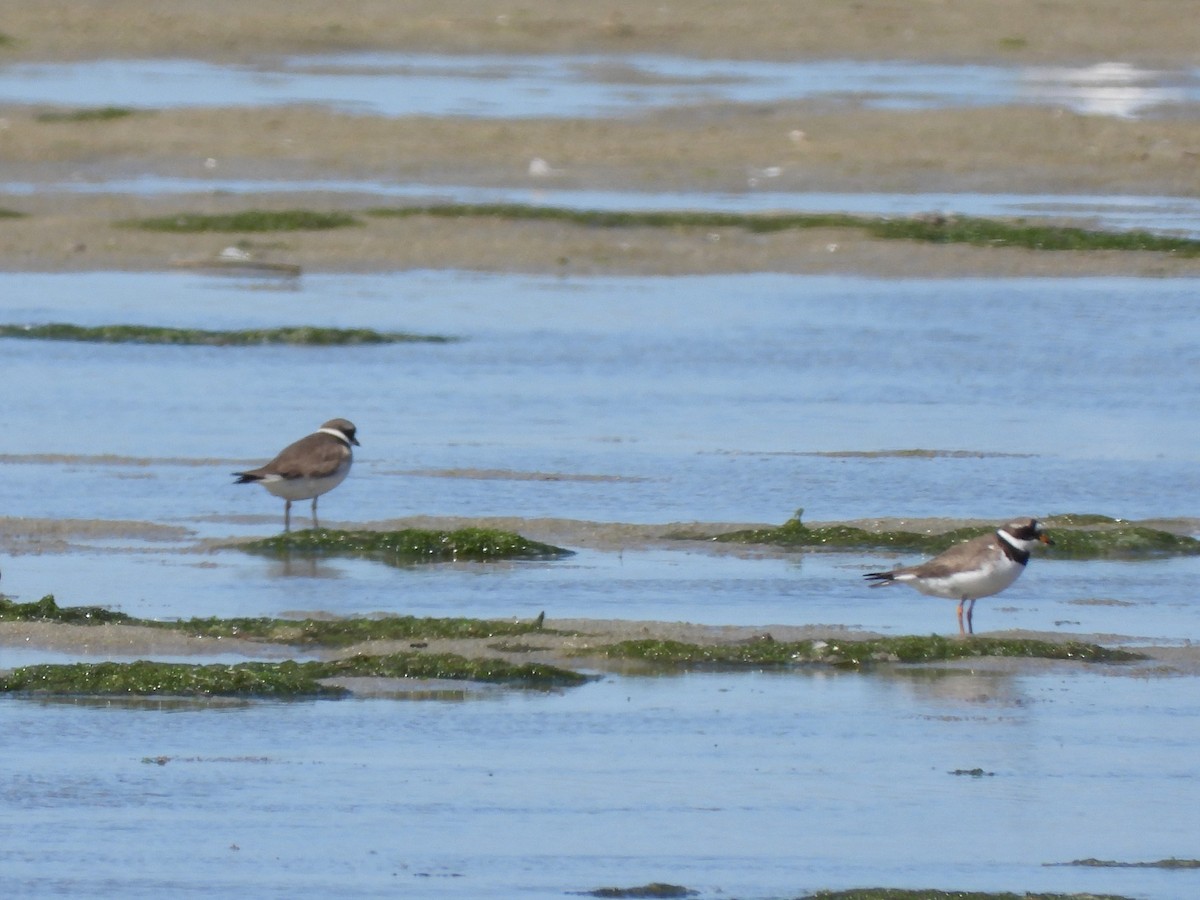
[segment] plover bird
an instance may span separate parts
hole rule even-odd
[[[317,517],[317,498],[339,485],[347,476],[353,461],[351,445],[359,445],[354,424],[344,418],[336,418],[326,422],[315,432],[287,446],[270,462],[256,469],[234,473],[237,484],[259,483],[271,494],[285,499],[285,531],[290,531],[290,508],[294,500],[312,499],[313,528],[319,527]]]
[[[958,601],[957,614],[960,634],[973,633],[972,617],[975,600],[998,593],[1013,584],[1025,568],[1032,549],[1037,543],[1054,544],[1035,518],[1022,518],[1013,521],[991,533],[957,544],[922,564],[863,575],[875,588],[897,583],[907,584],[924,594]],[[968,603],[966,614],[967,629],[963,628],[963,604]]]

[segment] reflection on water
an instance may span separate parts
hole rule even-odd
[[[340,577],[340,573],[337,567],[327,563],[317,557],[310,555],[293,555],[288,552],[280,555],[266,558],[267,570],[271,577],[284,578],[333,579]]]
[[[817,98],[887,108],[911,109],[993,105],[1032,102],[1088,113],[1127,116],[1141,115],[1164,104],[1196,103],[1200,96],[1200,81],[1195,72],[1155,72],[1115,63],[1087,70],[1024,70],[1012,67],[853,60],[778,62],[691,59],[665,56],[439,56],[416,54],[363,54],[342,56],[285,58],[248,66],[225,66],[193,60],[106,60],[64,63],[27,63],[0,67],[0,101],[12,103],[153,108],[322,104],[357,113],[391,116],[459,116],[504,118],[617,116],[695,104],[781,102]]]
[[[915,698],[931,707],[927,715],[937,716],[949,720],[955,717],[972,717],[977,721],[989,720],[998,722],[1015,715],[1027,718],[1020,710],[1028,704],[1027,686],[1020,678],[1006,674],[982,674],[959,670],[917,669],[902,669],[896,673],[893,679],[895,685],[910,691]]]
[[[1032,68],[1022,73],[1021,98],[1044,104],[1059,105],[1084,114],[1134,118],[1157,107],[1195,101],[1195,91],[1187,85],[1195,78],[1164,72],[1141,69],[1126,63],[1104,63],[1090,66],[1070,68]]]

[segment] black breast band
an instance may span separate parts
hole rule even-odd
[[[1023,566],[1026,565],[1030,557],[1030,553],[1013,546],[1003,535],[1001,532],[997,532],[997,540],[1004,554],[1011,560]]]

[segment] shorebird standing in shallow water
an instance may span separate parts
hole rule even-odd
[[[233,473],[237,478],[236,484],[259,483],[271,494],[285,499],[285,531],[290,531],[290,508],[294,500],[312,499],[313,528],[318,528],[317,509],[318,497],[339,485],[347,476],[353,461],[351,445],[359,445],[354,424],[344,418],[335,418],[324,423],[318,431],[287,446],[272,460],[259,468],[243,472]]]
[[[960,634],[973,633],[973,609],[975,600],[998,593],[1013,584],[1026,567],[1032,548],[1039,543],[1054,544],[1035,518],[1023,518],[1012,521],[993,532],[953,546],[922,564],[886,571],[869,573],[863,576],[873,582],[870,587],[880,587],[895,583],[907,584],[924,594],[958,601],[957,614]],[[963,603],[968,603],[966,614],[966,631],[963,626]]]

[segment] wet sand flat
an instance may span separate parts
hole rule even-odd
[[[385,180],[427,185],[604,190],[745,191],[767,170],[774,191],[1001,192],[1196,196],[1200,138],[1191,119],[1130,119],[1017,106],[983,109],[887,110],[808,102],[704,106],[610,120],[505,120],[349,115],[320,107],[225,108],[216,95],[211,108],[148,111],[105,121],[43,121],[34,107],[4,107],[0,158],[9,179],[37,186],[145,175],[191,179]],[[665,7],[535,3],[514,11],[471,4],[427,4],[397,14],[392,3],[361,2],[330,8],[316,3],[207,4],[201,8],[171,0],[147,15],[140,3],[0,3],[7,42],[0,49],[0,62],[164,56],[239,63],[272,54],[393,50],[456,53],[661,53],[753,59],[836,58],[976,62],[1010,65],[1120,62],[1187,66],[1195,49],[1173,22],[1177,7],[1165,2],[1139,5],[1136,17],[1123,3],[1017,3],[997,22],[993,4],[689,4],[685,13]],[[597,229],[518,222],[370,222],[357,229],[247,240],[255,251],[310,270],[388,270],[418,267],[578,273],[670,274],[737,271],[860,272],[904,277],[911,274],[1194,275],[1196,263],[1140,254],[1037,254],[998,248],[886,246],[856,233],[806,232],[770,236],[657,229]],[[138,215],[304,207],[360,209],[380,203],[368,195],[298,193],[210,194],[164,197],[37,192],[0,198],[0,205],[29,217],[1,222],[0,265],[15,270],[154,269],[221,250],[240,236],[190,237],[151,235],[115,226]],[[547,160],[546,174],[530,175],[532,159]]]
[[[618,119],[550,119],[510,120],[350,115],[319,107],[221,108],[216,96],[212,108],[156,110],[103,121],[42,121],[36,108],[7,109],[0,151],[8,180],[84,181],[146,173],[185,178],[388,179],[431,185],[521,186],[552,189],[591,187],[609,190],[746,191],[759,176],[759,188],[777,191],[996,191],[1016,193],[1139,193],[1196,196],[1200,137],[1192,120],[1125,119],[1019,106],[978,109],[899,110],[831,107],[817,102],[703,106]],[[548,174],[531,178],[528,165],[535,156],[550,163]],[[770,169],[769,182],[757,173]]]
[[[166,0],[148,6],[139,0],[49,0],[37,3],[3,0],[0,11],[9,57],[25,59],[169,56],[244,59],[271,53],[312,53],[396,49],[438,53],[673,52],[688,55],[746,58],[839,57],[1071,63],[1120,58],[1144,64],[1194,63],[1195,31],[1181,25],[1181,5],[1173,0],[1053,0],[1014,0],[999,7],[991,0],[913,3],[900,0],[857,4],[756,0],[731,4],[707,0],[679,5],[647,5],[627,0],[613,0],[598,6],[585,0],[532,0],[519,5],[469,0],[425,0],[399,8],[388,0],[351,0],[332,6],[319,0],[216,0],[203,4]]]
[[[599,619],[545,619],[545,631],[530,633],[508,640],[490,638],[402,641],[374,640],[338,650],[303,650],[303,656],[331,658],[402,653],[451,654],[469,659],[503,659],[515,664],[532,663],[547,664],[573,670],[655,671],[644,664],[605,660],[592,651],[618,642],[640,640],[674,641],[708,647],[763,641],[868,640],[881,636],[876,633],[829,625],[716,626],[682,622]],[[0,648],[29,648],[82,655],[83,661],[119,656],[143,659],[184,656],[200,664],[213,655],[282,659],[302,654],[279,644],[234,639],[194,636],[135,625],[107,624],[90,626],[36,622],[1,622]],[[1073,671],[1084,665],[1090,674],[1143,678],[1200,677],[1200,647],[1131,643],[1120,635],[1068,634],[1057,632],[1004,631],[987,633],[988,638],[1118,644],[1146,658],[1140,662],[1091,664],[1024,657],[977,657],[946,662],[900,664],[900,668],[967,669],[976,673],[1031,675],[1051,671]]]
[[[325,231],[270,234],[167,234],[120,226],[124,220],[198,210],[210,214],[255,209],[323,208],[365,213],[361,206],[375,206],[370,198],[294,196],[286,195],[214,196],[200,199],[66,196],[23,198],[19,204],[29,217],[0,221],[0,266],[10,271],[163,270],[215,260],[227,247],[236,246],[263,262],[298,266],[306,272],[382,272],[421,269],[447,269],[587,275],[673,275],[769,272],[812,274],[853,273],[890,277],[1033,276],[1194,276],[1200,273],[1200,259],[1155,252],[1105,251],[1040,252],[1026,249],[870,239],[857,229],[817,228],[758,234],[739,228],[602,228],[545,222],[417,217],[403,219],[362,215],[359,226]]]

